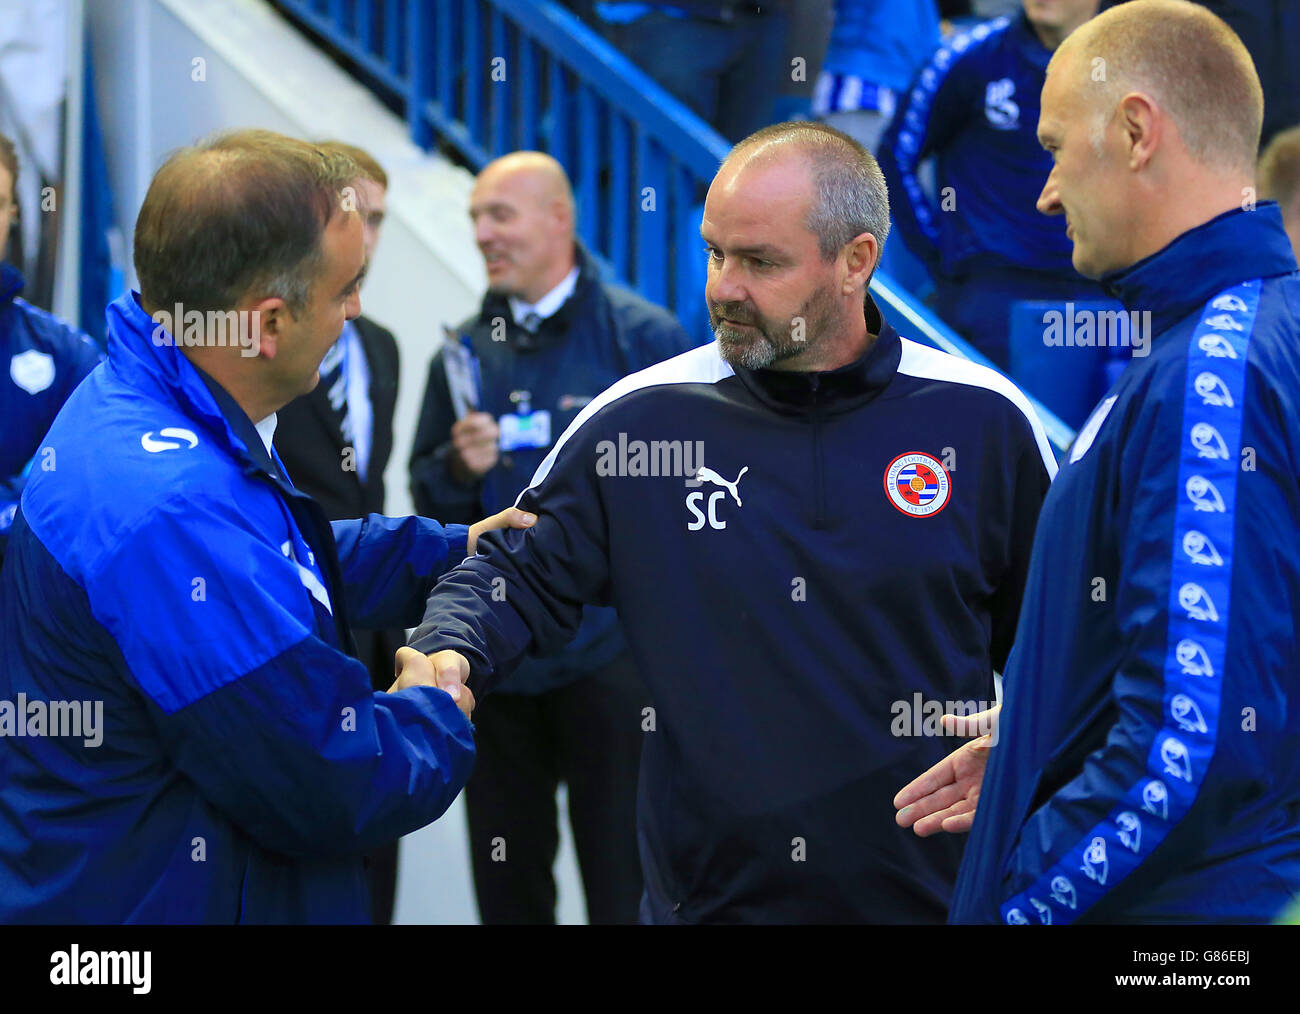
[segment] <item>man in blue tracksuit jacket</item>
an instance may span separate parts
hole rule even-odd
[[[1039,505],[1055,466],[1043,429],[1019,391],[993,371],[900,338],[863,291],[889,226],[884,184],[870,154],[839,132],[811,123],[769,127],[738,145],[709,189],[702,233],[710,252],[708,299],[718,341],[623,379],[586,407],[546,458],[519,504],[540,517],[526,538],[488,538],[490,550],[441,578],[412,645],[434,655],[434,667],[470,665],[475,693],[489,692],[527,651],[551,651],[575,633],[583,602],[615,606],[654,705],[645,714],[638,820],[645,893],[641,916],[649,922],[930,922],[943,920],[961,848],[958,839],[919,841],[891,823],[892,778],[918,759],[947,753],[934,722],[922,721],[935,702],[991,700],[1019,609],[1021,576]],[[862,221],[836,221],[817,203],[811,162],[848,205],[873,209]]]
[[[40,447],[52,466],[32,473],[15,520],[0,590],[0,922],[368,922],[369,910],[362,855],[439,817],[467,779],[474,755],[470,725],[451,695],[404,666],[392,693],[374,693],[365,667],[352,655],[350,627],[415,623],[432,578],[465,552],[467,529],[416,518],[327,522],[319,505],[293,487],[271,447],[276,409],[316,382],[319,360],[358,306],[364,259],[360,218],[334,197],[360,174],[349,160],[267,132],[248,131],[177,153],[158,171],[138,219],[134,247],[143,294],[129,293],[109,308],[109,359],[73,393]],[[211,331],[162,325],[145,310],[174,306],[164,293],[190,305],[237,305],[260,313],[260,345],[219,347]]]
[[[1025,13],[982,23],[940,47],[900,99],[878,155],[893,198],[894,220],[909,250],[922,260],[936,281],[935,310],[997,365],[1007,366],[1010,305],[1017,300],[1101,299],[1101,290],[1071,267],[1069,242],[1061,225],[1036,213],[1034,203],[1052,164],[1037,142],[1038,97],[1052,49],[1097,11],[1098,0],[1068,0],[1044,9],[1026,0]],[[933,199],[924,192],[919,167],[930,154],[936,156],[936,193]]]
[[[1154,1],[1115,7],[1057,53],[1043,93],[1041,135],[1057,161],[1039,206],[1066,215],[1075,239],[1075,262],[1132,310],[1151,313],[1152,352],[1131,364],[1082,429],[1043,507],[1001,716],[951,913],[953,922],[1257,922],[1271,920],[1300,893],[1300,734],[1290,709],[1300,692],[1295,603],[1300,592],[1300,412],[1300,278],[1275,204],[1239,206],[1252,182],[1262,106],[1259,84],[1244,46],[1217,18],[1195,5]],[[1111,65],[1114,91],[1094,93],[1082,85],[1094,55]]]
[[[17,268],[5,263],[0,266],[0,462],[0,565],[29,467],[33,467],[33,456],[60,407],[79,383],[102,360],[102,351],[93,339],[19,297],[25,281]],[[16,186],[19,168],[14,142],[0,133],[0,259],[4,258],[11,229],[18,212]]]
[[[92,338],[17,296],[25,282],[15,267],[7,264],[0,265],[0,366],[5,367],[0,379],[0,564],[3,560],[9,533],[30,467],[40,468],[40,462],[32,462],[41,441],[63,403],[81,381],[102,360],[102,352]]]

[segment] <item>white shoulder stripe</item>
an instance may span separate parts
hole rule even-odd
[[[1056,460],[1041,422],[1025,395],[1009,380],[993,369],[905,338],[900,338],[902,352],[898,372],[910,376],[980,387],[1000,394],[1014,404],[1025,417],[1030,426],[1049,476],[1054,479],[1058,470]]]
[[[732,367],[721,358],[717,341],[681,354],[621,379],[592,400],[573,421],[555,444],[539,466],[531,481],[516,500],[516,507],[524,492],[539,485],[549,473],[562,447],[585,423],[604,407],[625,396],[643,388],[684,383],[712,384],[735,374]]]

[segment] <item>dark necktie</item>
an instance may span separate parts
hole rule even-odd
[[[331,410],[344,444],[349,446],[353,444],[352,424],[348,410],[347,397],[347,380],[345,368],[344,338],[340,337],[323,358],[319,371],[321,377],[320,384],[326,394]]]

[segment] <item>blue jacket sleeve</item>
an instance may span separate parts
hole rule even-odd
[[[250,516],[213,499],[186,494],[167,500],[88,568],[86,587],[93,615],[112,636],[154,722],[160,743],[180,774],[194,783],[202,796],[262,846],[289,856],[353,855],[426,825],[445,810],[469,776],[474,752],[470,725],[445,692],[432,687],[415,687],[393,694],[372,692],[366,667],[317,637],[313,600],[296,566]]]
[[[609,559],[608,530],[603,499],[595,474],[596,446],[601,415],[584,410],[561,438],[539,468],[531,486],[520,495],[518,506],[539,516],[531,529],[487,532],[478,542],[477,553],[441,578],[428,601],[425,617],[409,643],[425,653],[448,649],[460,652],[471,662],[472,688],[477,695],[489,691],[511,672],[526,653],[542,654],[560,649],[576,635],[584,604],[609,605]]]
[[[972,46],[959,53],[950,46],[942,46],[919,72],[910,89],[900,96],[891,124],[882,140],[878,160],[888,188],[893,221],[907,247],[933,273],[939,266],[941,255],[942,216],[946,213],[926,195],[919,174],[920,164],[932,154],[939,153],[962,130],[979,101],[977,76],[973,73],[978,47]]]
[[[467,525],[444,525],[420,516],[393,518],[372,514],[365,518],[332,522],[350,616],[355,626],[370,629],[409,627],[418,623],[434,580],[451,565],[464,558],[468,533]]]
[[[1292,633],[1279,636],[1276,603],[1289,602],[1296,579],[1294,567],[1278,565],[1275,532],[1295,530],[1294,463],[1278,422],[1255,432],[1260,468],[1241,466],[1241,422],[1215,416],[1227,444],[1226,459],[1198,454],[1190,439],[1197,419],[1185,414],[1182,390],[1148,393],[1124,439],[1115,509],[1120,551],[1113,606],[1124,649],[1110,681],[1109,697],[1093,715],[1107,731],[1102,746],[1086,756],[1077,775],[1041,800],[1016,833],[1004,865],[998,909],[978,914],[991,922],[1034,922],[1051,900],[1058,922],[1133,910],[1142,893],[1156,890],[1168,872],[1206,857],[1202,830],[1259,794],[1258,773],[1274,771],[1281,759],[1266,756],[1272,740],[1264,729],[1244,735],[1241,703],[1276,700],[1280,688],[1269,685],[1282,667],[1265,661],[1273,651],[1286,658]],[[1190,490],[1211,482],[1224,510],[1197,509]]]

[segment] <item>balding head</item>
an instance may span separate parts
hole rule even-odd
[[[169,308],[178,303],[200,310],[229,310],[252,290],[282,296],[292,312],[301,312],[321,262],[321,239],[327,223],[340,207],[340,193],[361,174],[359,167],[343,154],[324,151],[306,142],[264,130],[243,130],[226,133],[172,155],[157,172],[143,202],[135,227],[134,258],[146,306]]]
[[[1038,137],[1055,162],[1038,202],[1040,212],[1066,215],[1075,268],[1087,277],[1100,278],[1161,250],[1176,237],[1250,200],[1262,110],[1260,86],[1249,57],[1237,36],[1212,13],[1186,0],[1132,0],[1087,22],[1064,41],[1049,63],[1041,100]]]
[[[1251,58],[1237,34],[1217,16],[1191,0],[1129,0],[1088,21],[1067,38],[1052,60],[1053,67],[1067,62],[1077,87],[1091,99],[1098,121],[1109,119],[1126,94],[1143,92],[1167,115],[1190,156],[1211,170],[1252,173],[1257,154],[1263,115],[1263,92]]]
[[[534,303],[559,283],[574,264],[575,205],[571,185],[563,168],[553,157],[541,152],[520,150],[490,162],[478,175],[471,197],[470,214],[475,226],[477,242],[484,256],[491,290]]]
[[[570,182],[565,171],[558,161],[548,154],[536,151],[519,151],[508,154],[489,163],[479,174],[478,183],[509,183],[532,196],[542,206],[557,202],[564,204],[573,215],[574,200]]]
[[[888,204],[883,180],[873,158],[857,142],[832,128],[810,123],[785,123],[762,129],[738,144],[719,170],[706,197],[701,233],[710,253],[706,294],[711,320],[723,357],[735,366],[803,371],[833,369],[859,358],[871,342],[863,316],[864,290],[876,265],[888,227]]]

